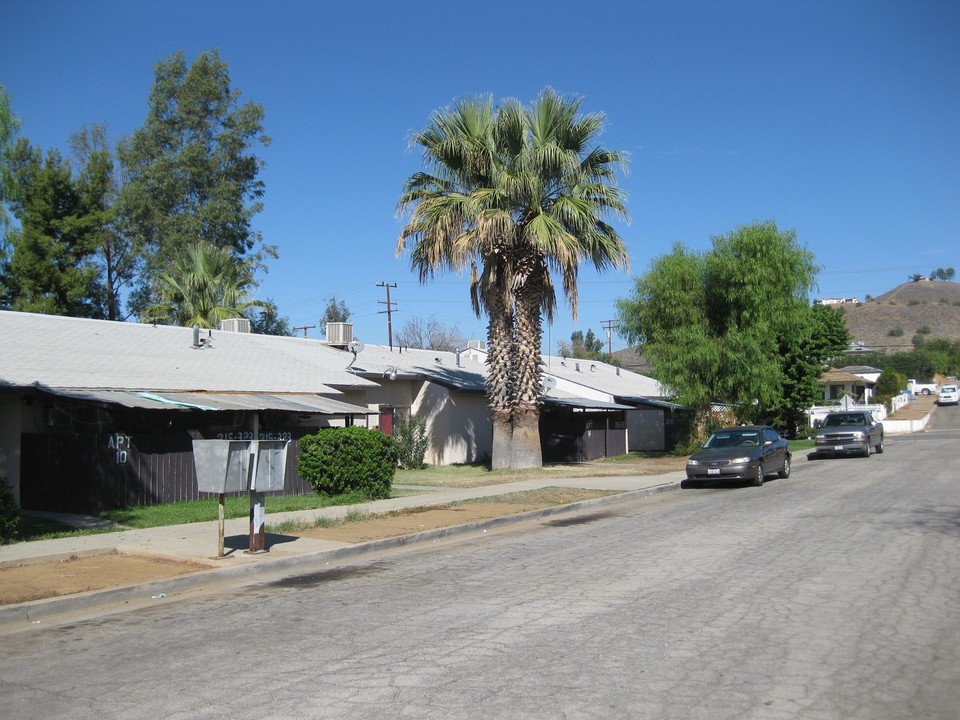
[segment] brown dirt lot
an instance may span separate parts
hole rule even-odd
[[[89,557],[0,568],[0,605],[11,604],[96,590],[135,585],[175,577],[209,569],[208,565],[139,556],[111,553]],[[284,534],[315,537],[339,542],[356,543],[412,534],[584,500],[608,494],[601,491],[578,489],[548,488],[543,490],[503,495],[477,502],[473,501],[434,508],[421,508],[371,517],[328,527],[312,527],[294,530],[284,530]]]
[[[64,560],[0,568],[0,605],[11,604],[96,590],[132,585],[184,575],[210,568],[195,563],[113,553],[84,557],[74,557]]]

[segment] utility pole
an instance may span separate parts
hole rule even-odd
[[[387,308],[383,311],[379,311],[378,315],[386,312],[388,320],[388,341],[390,350],[392,351],[392,313],[395,311],[393,307],[396,303],[390,301],[390,289],[397,287],[396,283],[391,284],[386,282],[380,282],[376,286],[385,288],[386,292],[386,301],[379,301],[379,304],[385,304]]]
[[[616,323],[611,320],[606,320],[601,322],[601,325],[606,331],[608,342],[608,362],[612,357],[612,328],[616,327]]]
[[[299,330],[303,330],[303,337],[307,339],[307,330],[312,329],[316,327],[314,324],[309,326],[296,326],[292,328],[294,333]]]

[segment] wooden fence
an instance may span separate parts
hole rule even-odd
[[[21,504],[25,509],[53,512],[88,513],[100,510],[199,499],[190,433],[183,431],[162,433],[122,434],[22,434],[21,439]],[[300,479],[296,471],[298,452],[295,436],[288,451],[283,494],[306,494],[313,491],[311,486]]]

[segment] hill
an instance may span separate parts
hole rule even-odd
[[[854,344],[863,343],[864,350],[877,350],[891,352],[913,349],[912,339],[922,327],[930,328],[926,339],[945,338],[960,341],[960,282],[922,280],[917,282],[908,282],[864,303],[843,305],[846,323]]]

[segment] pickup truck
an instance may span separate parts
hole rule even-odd
[[[884,451],[883,443],[884,432],[882,424],[875,421],[870,411],[845,411],[828,413],[816,432],[815,443],[817,457],[853,454],[868,458],[872,447],[878,454]]]
[[[939,387],[937,383],[919,383],[914,379],[908,379],[908,390],[914,394],[930,395],[938,392]]]

